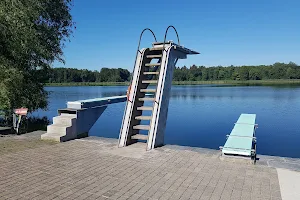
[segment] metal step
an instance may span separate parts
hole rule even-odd
[[[131,139],[144,140],[148,140],[148,135],[137,134],[132,136],[131,135]]]
[[[161,58],[162,56],[162,54],[158,54],[160,55],[148,55],[145,57],[150,58]]]
[[[148,67],[160,66],[162,64],[160,63],[146,63],[145,66]]]
[[[153,47],[148,50],[152,51],[163,50],[163,46],[159,46],[157,47]]]
[[[151,120],[152,118],[152,116],[136,116],[135,119],[138,120]]]
[[[158,72],[143,72],[144,75],[158,75],[160,73]]]
[[[150,130],[150,125],[137,125],[132,127],[134,128],[132,129],[141,130]]]
[[[143,106],[141,107],[137,107],[137,110],[152,111],[153,109],[153,107]]]
[[[154,101],[156,99],[154,98],[139,98],[139,101]]]
[[[159,83],[158,82],[158,80],[142,80],[142,83],[153,84]]]
[[[159,45],[166,44],[164,45],[175,43],[171,40],[167,40],[169,41],[161,42],[153,42],[152,45]]]
[[[141,89],[140,92],[147,93],[155,93],[156,91],[156,89]]]

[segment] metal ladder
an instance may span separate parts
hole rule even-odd
[[[140,41],[143,34],[145,30],[150,30],[156,40],[150,48],[139,49],[140,42],[139,43],[133,76],[129,90],[130,91],[123,119],[119,141],[119,147],[123,147],[139,141],[146,141],[147,145],[147,150],[163,145],[164,137],[164,131],[167,118],[167,113],[169,101],[170,91],[174,69],[178,59],[185,59],[187,54],[195,54],[199,53],[186,48],[179,45],[179,38],[178,41],[178,45],[170,41],[166,41],[168,29],[173,27],[178,37],[177,31],[173,26],[169,26],[165,35],[164,42],[157,42],[154,33],[149,29],[144,29],[140,37]]]

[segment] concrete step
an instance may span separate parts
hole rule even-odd
[[[62,113],[59,115],[63,117],[68,117],[77,118],[77,115],[76,114]]]
[[[141,106],[143,107],[137,107],[137,110],[152,111],[153,109],[153,107]]]
[[[135,119],[138,120],[151,120],[152,118],[152,116],[136,116]]]
[[[47,133],[57,133],[66,135],[69,129],[70,131],[71,127],[69,126],[58,124],[51,124],[53,125],[48,125],[47,128]]]
[[[61,136],[55,136],[47,134],[43,134],[42,136],[41,134],[41,140],[48,140],[52,141],[61,142]]]
[[[140,92],[147,93],[155,93],[156,91],[156,89],[141,89]]]
[[[53,141],[60,142],[64,141],[64,137],[66,136],[59,133],[44,133],[46,134],[42,134],[41,137],[42,140],[49,140]]]
[[[76,118],[73,116],[65,115],[61,115],[59,116],[53,117],[53,124],[63,125],[68,126],[72,126],[72,123],[75,122]]]
[[[134,128],[132,129],[141,130],[150,130],[150,125],[137,125],[132,127]]]
[[[156,99],[154,98],[139,98],[139,101],[154,101]]]
[[[155,71],[153,72],[143,72],[144,75],[158,75],[160,73]]]
[[[148,84],[154,84],[158,83],[158,80],[142,80],[142,83],[145,84],[145,83]]]
[[[146,63],[145,66],[148,67],[160,66],[162,64],[160,63]]]
[[[137,134],[132,136],[131,135],[131,139],[144,140],[148,141],[146,140],[148,140],[148,135]]]
[[[145,57],[150,58],[161,58],[162,56],[162,54],[158,54],[160,55],[148,55]]]

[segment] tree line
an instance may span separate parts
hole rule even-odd
[[[223,80],[256,80],[279,79],[300,79],[300,68],[296,63],[291,62],[287,64],[283,63],[276,63],[272,65],[246,66],[231,66],[225,67],[221,66],[213,67],[198,66],[194,65],[189,68],[185,66],[181,67],[175,67],[173,79],[175,81],[200,81]],[[119,68],[115,69],[107,68],[103,68],[99,71],[93,71],[85,69],[65,68],[50,68],[49,71],[49,76],[48,83],[59,83],[82,82],[125,82],[130,81],[131,73],[126,69]]]
[[[175,81],[196,81],[219,80],[242,80],[240,81],[249,80],[255,80],[278,79],[300,79],[300,66],[292,62],[287,64],[283,63],[276,63],[272,65],[247,66],[232,66],[224,67],[220,66],[214,67],[210,67],[198,66],[194,65],[189,68],[185,66],[181,67],[177,67],[174,72],[173,79]]]
[[[99,71],[93,71],[85,69],[65,68],[50,68],[49,71],[48,75],[49,79],[48,78],[48,83],[59,83],[80,82],[124,82],[129,81],[130,77],[130,72],[126,69],[116,68],[118,69],[110,68],[102,68],[99,73]]]

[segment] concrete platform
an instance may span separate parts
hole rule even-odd
[[[282,197],[282,199],[287,200],[296,200],[300,199],[300,173],[295,172],[290,170],[282,169],[278,168],[277,170],[278,174],[281,191]]]
[[[113,139],[95,138],[91,137],[62,143],[6,154],[0,156],[0,199],[131,199],[250,199],[265,199],[280,200],[281,195],[277,169],[263,165],[249,165],[241,163],[224,162],[219,159],[217,151],[197,148],[174,146],[169,145],[150,151],[143,151],[143,144],[138,144],[120,149],[116,148],[117,140]]]

